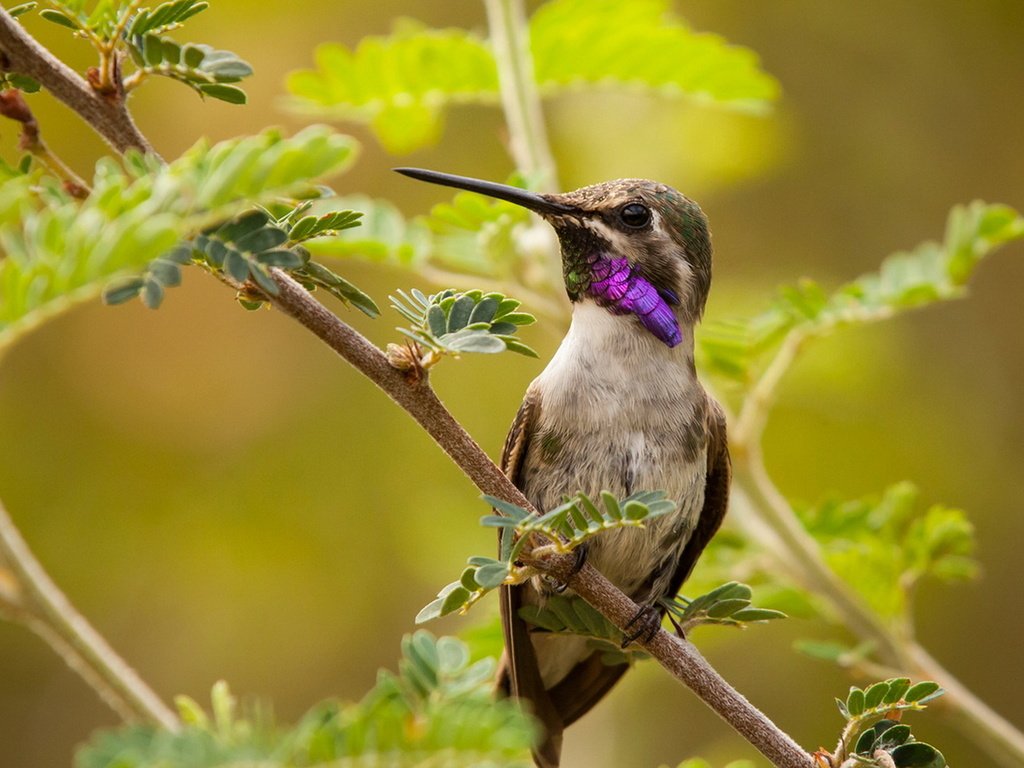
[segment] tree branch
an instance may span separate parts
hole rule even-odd
[[[281,270],[275,268],[272,273],[280,295],[268,298],[274,306],[293,317],[372,381],[410,414],[435,440],[482,492],[532,510],[532,505],[471,438],[442,404],[424,377],[416,379],[408,378],[389,364],[383,352],[315,300],[305,289]],[[777,766],[784,768],[808,768],[813,765],[811,757],[732,687],[707,663],[692,644],[660,630],[643,648]],[[570,555],[560,555],[530,563],[565,582],[583,599],[625,631],[640,607],[627,597],[591,566],[585,565],[578,573],[571,575],[575,559]]]
[[[134,148],[150,153],[155,152],[147,139],[140,133],[126,108],[123,97],[119,92],[104,96],[94,90],[88,82],[37,42],[6,10],[0,8],[0,66],[4,70],[28,76],[37,81],[57,98],[73,110],[115,149],[119,152]]]
[[[18,603],[12,602],[10,589],[0,595],[0,608],[33,630],[117,712],[129,721],[138,720],[149,721],[173,731],[178,729],[179,721],[175,715],[71,604],[35,558],[4,508],[0,503],[0,562],[5,563],[17,582]]]

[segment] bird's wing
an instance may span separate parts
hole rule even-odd
[[[728,450],[726,422],[724,411],[714,399],[708,396],[707,420],[708,445],[707,450],[707,472],[703,507],[696,526],[682,553],[671,582],[669,596],[673,598],[690,574],[701,554],[722,523],[728,504],[731,475],[731,461]]]
[[[563,730],[585,714],[606,694],[628,669],[628,664],[609,665],[602,661],[602,652],[594,652],[575,665],[565,677],[549,690],[545,689],[540,673],[535,649],[531,641],[527,624],[519,617],[524,591],[533,588],[529,584],[501,587],[500,607],[506,648],[499,671],[498,686],[505,694],[530,701],[535,715],[541,720],[546,732],[545,740],[533,755],[540,768],[556,768],[559,763]],[[539,393],[529,391],[513,422],[502,452],[501,468],[517,487],[523,488],[522,466],[541,407]]]
[[[505,645],[505,650],[498,672],[498,688],[504,695],[530,701],[534,715],[540,720],[545,730],[545,737],[534,753],[534,760],[540,768],[556,768],[559,764],[564,723],[543,684],[534,648],[529,636],[529,629],[519,615],[524,590],[532,588],[527,585],[504,585],[499,588],[500,609]],[[517,413],[506,439],[501,456],[501,469],[518,488],[523,488],[521,470],[541,405],[539,393],[530,389]]]

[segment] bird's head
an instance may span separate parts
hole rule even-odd
[[[539,194],[505,185],[421,169],[402,168],[397,171],[413,178],[480,193],[521,205],[541,215],[555,230],[560,241],[566,290],[571,302],[591,300],[615,314],[635,316],[642,326],[671,348],[683,339],[679,323],[693,325],[702,315],[710,287],[712,251],[707,219],[697,204],[669,186],[648,180],[628,179],[606,182],[562,194]]]

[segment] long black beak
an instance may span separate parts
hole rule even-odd
[[[429,170],[403,167],[393,169],[398,173],[415,179],[474,192],[517,204],[540,214],[560,215],[580,213],[576,207],[555,201],[548,196],[542,195],[512,186]]]

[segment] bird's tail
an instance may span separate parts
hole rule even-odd
[[[505,647],[498,670],[497,687],[499,695],[517,698],[528,707],[544,729],[542,740],[532,751],[537,768],[559,768],[563,733],[565,724],[543,684],[527,626],[517,613],[521,602],[521,586],[502,586],[500,598]]]

